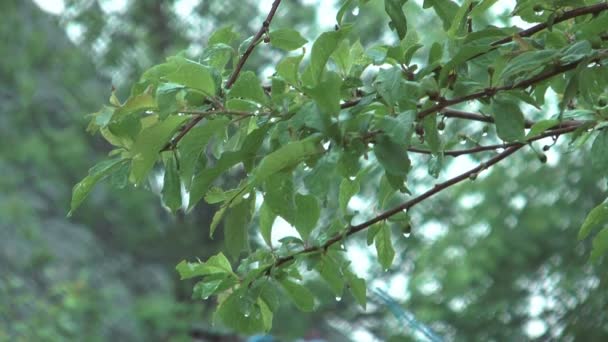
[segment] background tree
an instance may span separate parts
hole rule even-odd
[[[52,89],[84,90],[64,113],[76,113],[100,99],[108,96],[111,82],[118,88],[109,105],[95,115],[89,129],[99,129],[125,160],[94,167],[88,179],[96,181],[107,166],[112,187],[99,187],[71,221],[93,228],[45,229],[47,222],[24,223],[42,215],[27,199],[28,188],[39,189],[38,179],[50,181],[47,163],[58,166],[57,178],[70,172],[65,161],[78,162],[80,171],[97,156],[73,141],[89,142],[103,153],[109,146],[85,137],[82,126],[58,145],[27,143],[79,122],[72,116],[62,125],[33,130],[29,123],[43,122],[33,115],[47,104],[13,105],[21,115],[6,116],[7,136],[24,148],[4,147],[9,175],[32,175],[28,180],[8,177],[11,191],[2,224],[8,247],[21,242],[21,253],[7,247],[2,259],[11,275],[2,289],[7,291],[8,322],[21,321],[5,328],[9,337],[26,336],[27,327],[45,323],[44,337],[75,337],[97,327],[95,336],[122,334],[128,338],[175,338],[189,331],[216,336],[223,329],[253,332],[269,328],[270,308],[274,313],[273,335],[290,337],[319,335],[331,340],[360,339],[368,334],[384,340],[397,329],[409,337],[421,336],[395,320],[390,306],[360,285],[365,277],[369,290],[384,286],[416,318],[447,339],[477,340],[525,338],[537,336],[596,340],[605,336],[602,257],[589,264],[590,242],[576,243],[576,235],[585,213],[602,201],[605,185],[597,171],[603,167],[602,117],[605,113],[605,4],[591,1],[565,4],[547,1],[521,1],[513,13],[498,10],[502,2],[425,2],[426,10],[414,2],[396,1],[345,1],[338,29],[321,35],[310,25],[313,8],[294,2],[283,2],[252,55],[243,55],[250,41],[241,42],[260,27],[265,15],[236,20],[233,28],[217,31],[205,42],[211,27],[200,28],[197,21],[227,24],[245,13],[240,6],[216,6],[213,1],[201,3],[187,20],[176,15],[173,6],[128,5],[121,13],[104,10],[102,5],[68,6],[61,23],[69,31],[74,23],[87,29],[81,44],[101,73],[114,79],[85,92],[78,77],[51,79]],[[38,282],[18,260],[42,247],[21,235],[27,225],[40,236],[78,237],[88,230],[90,245],[110,246],[117,258],[57,256],[58,251],[78,249],[53,247],[35,268],[52,269],[69,261],[87,265],[76,282],[70,272]],[[171,295],[171,268],[181,259],[199,257],[207,263],[179,263],[181,276],[206,275],[193,289],[197,299],[219,293],[217,300],[190,301],[190,282],[181,283],[176,302]],[[200,205],[183,215],[184,209],[202,198],[227,212],[214,240],[207,239],[209,213]],[[9,63],[5,70],[8,98],[23,98],[33,77],[22,73],[17,81]],[[158,206],[152,211],[145,191],[119,190],[128,178],[160,194],[165,207],[177,211],[175,219]],[[48,50],[30,33],[33,42],[16,61],[38,66]],[[177,56],[149,70],[129,93],[129,83],[156,61],[184,49],[194,63]],[[297,306],[309,310],[313,293],[316,315],[293,315],[290,303],[275,301],[276,294],[291,296]],[[296,227],[292,238],[275,241],[281,225],[269,224],[277,215]],[[140,272],[144,268],[164,278],[163,286],[141,293],[141,279],[158,279]],[[58,223],[65,212],[53,204],[67,201],[61,196],[44,200]],[[222,231],[227,238],[223,243],[238,277],[232,276],[219,252]],[[279,51],[303,45],[302,35],[310,41],[302,63],[299,48],[286,57]],[[542,23],[529,31],[510,26],[511,17],[533,23]],[[127,302],[132,300],[121,314],[95,303]],[[44,319],[46,311],[68,316],[56,326]],[[40,301],[38,310],[24,310],[17,298]],[[94,300],[71,304],[83,286]],[[99,259],[122,270],[100,274]],[[588,222],[601,224],[604,214],[599,205]],[[599,233],[591,255],[600,255],[605,243]],[[209,188],[207,179],[226,165],[226,171]],[[39,164],[30,168],[30,150],[40,154]],[[218,310],[215,328],[205,305]],[[47,67],[52,70],[66,70],[67,58],[56,58],[62,67]],[[249,244],[253,251],[245,260],[239,250]],[[44,189],[66,191],[60,181]],[[50,162],[46,149],[63,153]],[[76,188],[73,205],[87,194]],[[109,291],[96,286],[98,277],[108,283]],[[63,305],[53,305],[57,291],[63,295]],[[380,266],[371,265],[365,255],[380,259]],[[128,321],[107,319],[113,315],[132,318]],[[210,21],[204,8],[217,10]],[[93,320],[80,321],[84,309]],[[116,292],[115,278],[126,290]],[[516,154],[530,140],[540,140]],[[428,190],[431,199],[416,197]],[[365,311],[356,306],[370,300]],[[293,282],[300,272],[305,280]]]

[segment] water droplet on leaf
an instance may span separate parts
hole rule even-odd
[[[340,300],[341,302],[342,297],[338,296],[337,297],[336,295],[335,300],[339,302]]]
[[[352,10],[352,14],[355,16],[357,16],[359,14],[359,10],[360,11],[358,6],[356,7]]]

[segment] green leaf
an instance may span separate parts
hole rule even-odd
[[[203,63],[219,71],[223,70],[228,62],[235,52],[231,46],[224,44],[215,44],[204,49],[202,54],[200,58]]]
[[[404,39],[407,33],[407,23],[404,11],[403,10],[403,6],[407,0],[384,0],[385,10],[386,14],[387,13],[391,20],[389,23],[389,27],[394,30],[396,30],[400,40]]]
[[[591,55],[593,50],[590,42],[586,40],[582,40],[564,47],[560,52],[560,61],[565,64],[573,63]]]
[[[182,260],[176,267],[176,269],[180,275],[181,280],[187,279],[199,276],[203,276],[215,274],[233,274],[231,264],[221,251],[220,253],[211,257],[205,262],[200,262],[192,263]]]
[[[68,216],[71,216],[97,183],[105,178],[114,171],[120,168],[121,164],[126,160],[117,157],[116,159],[106,160],[97,164],[90,169],[87,176],[73,187],[72,193],[71,206]]]
[[[382,228],[386,224],[384,221],[380,223],[377,223],[373,225],[367,229],[367,234],[366,241],[368,246],[369,246],[373,243],[375,238],[377,234]]]
[[[91,117],[91,121],[87,127],[87,132],[94,133],[100,128],[106,127],[110,122],[115,111],[115,107],[108,106],[104,106],[97,112],[89,114],[88,117]]]
[[[328,284],[334,295],[339,298],[342,297],[343,289],[345,284],[345,280],[342,274],[341,268],[339,264],[328,254],[323,254],[319,263],[318,263],[316,268],[320,275]]]
[[[360,165],[359,160],[363,152],[366,148],[361,141],[353,140],[349,146],[341,151],[340,156],[337,167],[338,172],[344,177],[352,177],[356,176],[360,169]]]
[[[377,253],[378,260],[383,269],[387,270],[392,264],[395,254],[391,239],[391,231],[389,225],[383,224],[379,230],[375,237],[375,245]]]
[[[600,257],[608,252],[608,228],[604,228],[599,232],[593,240],[591,253],[590,258],[593,261],[597,261]]]
[[[181,208],[182,201],[181,192],[181,186],[179,174],[177,168],[176,157],[174,153],[170,153],[165,159],[165,171],[162,192],[163,203],[174,213]]]
[[[156,101],[158,102],[159,116],[162,119],[166,118],[168,115],[176,113],[181,106],[178,100],[178,95],[180,91],[184,91],[184,86],[172,83],[162,83],[157,87],[156,94]]]
[[[205,148],[210,140],[215,135],[222,136],[224,131],[230,120],[224,117],[211,120],[205,120],[197,126],[195,127],[178,142],[178,149],[180,156],[180,175],[187,189],[190,189],[190,185],[195,171],[195,167],[201,157],[204,158]]]
[[[457,4],[450,0],[424,0],[423,8],[427,8],[432,7],[442,21],[444,30],[448,30],[451,26],[454,15],[460,8]]]
[[[423,120],[423,126],[425,135],[424,136],[426,142],[434,155],[438,154],[441,148],[441,140],[438,129],[437,124],[437,114],[435,113],[425,117]]]
[[[387,137],[383,135],[378,135],[374,147],[374,153],[376,158],[388,173],[400,176],[404,176],[408,174],[411,164],[407,152],[407,148],[404,146],[396,144]]]
[[[255,202],[253,194],[252,192],[248,198],[228,209],[224,223],[224,240],[226,251],[236,259],[240,254],[241,252],[249,249],[248,236],[248,225],[251,218],[253,206]]]
[[[215,231],[224,218],[224,217],[226,213],[229,208],[229,205],[223,205],[214,213],[209,229],[209,236],[212,238],[215,232]]]
[[[270,40],[270,44],[275,47],[281,49],[288,51],[294,50],[299,48],[308,42],[307,40],[301,36],[299,32],[293,29],[287,28],[281,29],[274,30],[269,33]]]
[[[214,31],[211,35],[208,40],[208,45],[225,44],[229,45],[238,38],[239,35],[233,31],[233,25],[228,25]]]
[[[528,139],[536,136],[544,132],[548,129],[553,127],[559,124],[560,121],[556,119],[549,119],[547,120],[541,120],[535,123],[530,129],[527,135],[526,134],[526,139]]]
[[[242,73],[241,73],[239,77],[230,90],[228,94],[228,98],[240,98],[249,99],[260,104],[265,104],[269,101],[263,89],[260,84],[260,82],[256,75],[251,71],[247,71]]]
[[[293,167],[305,160],[322,152],[319,142],[321,141],[321,136],[314,135],[302,140],[289,143],[264,157],[257,168],[253,172],[255,182],[260,182],[282,170]]]
[[[214,96],[216,93],[216,84],[210,68],[199,63],[178,56],[167,58],[167,63],[162,64],[154,67],[145,72],[142,78],[156,81],[163,80],[183,85],[187,87],[200,91],[209,96]]]
[[[483,44],[485,45],[473,46],[469,45],[461,47],[457,54],[443,67],[442,66],[438,82],[440,85],[444,86],[450,73],[456,68],[467,61],[470,58],[479,54],[484,53],[488,51],[492,48],[489,44]]]
[[[341,181],[339,189],[339,207],[343,215],[347,215],[348,214],[347,210],[350,199],[360,191],[360,184],[358,180],[351,180],[346,178]]]
[[[498,136],[503,140],[508,142],[521,141],[525,138],[525,122],[523,114],[517,104],[509,101],[495,100],[492,106],[493,114],[495,121],[496,128]]]
[[[308,88],[307,92],[315,101],[321,111],[330,115],[337,115],[340,111],[340,104],[342,80],[338,74],[334,72],[327,72],[323,80],[317,84],[314,88]]]
[[[317,198],[312,195],[303,195],[298,193],[295,197],[296,210],[295,219],[295,227],[303,240],[307,240],[315,227],[320,216],[320,207]]]
[[[275,214],[280,216],[293,226],[295,224],[296,210],[296,206],[294,198],[294,190],[293,177],[290,172],[279,172],[266,179],[265,184],[264,202]]]
[[[521,75],[525,75],[528,77],[537,72],[542,70],[543,65],[544,66],[552,60],[558,55],[558,51],[547,49],[549,50],[530,51],[524,52],[514,58],[506,65],[499,79],[508,81],[515,76]]]
[[[107,127],[101,128],[100,132],[107,141],[116,146],[123,147],[128,150],[132,148],[134,141],[142,128],[142,121],[138,115],[131,115],[124,117],[120,120],[111,122]]]
[[[246,137],[241,149],[236,152],[232,151],[224,152],[214,166],[205,169],[196,175],[192,181],[192,185],[190,189],[190,195],[189,208],[192,208],[196,203],[202,199],[207,192],[211,183],[230,168],[239,163],[253,158],[257,152],[265,138],[268,127],[263,127],[253,131]]]
[[[416,114],[415,111],[407,111],[400,113],[397,117],[385,116],[381,118],[380,122],[377,123],[377,127],[383,131],[391,140],[393,142],[400,145],[408,146],[410,145],[411,137],[414,131],[414,123]]]
[[[367,288],[366,287],[366,283],[365,279],[358,277],[353,273],[349,271],[346,272],[347,282],[348,282],[350,291],[357,302],[362,308],[364,311],[366,308],[367,297],[366,292]]]
[[[478,2],[470,13],[470,16],[476,16],[484,14],[484,12],[488,10],[491,6],[495,4],[498,0],[483,0],[480,2]]]
[[[260,232],[264,240],[269,247],[272,247],[271,239],[272,227],[277,216],[269,207],[265,201],[260,208],[259,226]]]
[[[310,62],[307,72],[309,79],[307,83],[310,86],[315,86],[321,78],[325,68],[325,66],[330,56],[339,45],[340,41],[346,37],[350,30],[350,26],[345,25],[337,31],[323,32],[313,44],[311,51]]]
[[[238,195],[240,189],[233,189],[226,191],[218,187],[211,187],[208,191],[205,196],[205,201],[210,204],[213,204],[228,201]]]
[[[144,179],[157,160],[159,151],[164,147],[178,127],[189,118],[186,116],[170,116],[163,121],[159,122],[148,128],[141,131],[137,137],[131,152],[133,157],[130,179],[133,183],[138,184]]]
[[[342,20],[345,14],[350,8],[352,4],[353,0],[345,0],[343,4],[341,6],[336,15],[336,21],[338,25],[342,25]]]
[[[598,171],[605,172],[608,168],[608,130],[604,129],[600,130],[594,141],[592,145],[591,150],[592,165],[594,169]]]
[[[348,39],[344,39],[346,40],[342,40],[331,56],[331,58],[337,66],[339,71],[345,76],[349,74],[352,64],[352,57],[350,51],[350,45]]]
[[[198,299],[207,300],[209,296],[215,295],[224,291],[228,288],[232,287],[238,283],[238,280],[233,276],[226,274],[221,273],[217,273],[206,277],[204,280],[199,281],[194,285],[193,290],[192,299]]]
[[[287,279],[282,279],[280,283],[287,293],[289,297],[293,302],[301,311],[308,312],[312,311],[314,307],[314,298],[311,292],[305,287],[292,281]]]
[[[459,30],[460,30],[464,27],[465,19],[468,11],[471,4],[471,0],[465,0],[454,15],[452,19],[452,22],[449,29],[447,33],[450,38],[454,38],[457,34]]]
[[[385,100],[387,104],[391,107],[395,106],[404,95],[404,93],[402,90],[402,84],[403,78],[401,70],[397,67],[393,67],[389,69],[380,69],[375,79],[374,84],[377,90],[379,95]]]
[[[597,206],[589,212],[582,225],[579,231],[578,236],[579,240],[585,239],[592,231],[596,226],[608,223],[608,202],[604,200],[604,202]]]
[[[267,331],[267,323],[265,319],[269,312],[262,313],[262,308],[256,300],[254,304],[249,297],[243,294],[243,291],[236,291],[232,293],[223,301],[219,305],[216,312],[216,317],[225,325],[229,328],[244,334],[251,335],[261,332]],[[267,305],[263,309],[267,311]]]
[[[431,47],[429,51],[428,60],[428,64],[430,65],[436,62],[440,62],[442,57],[443,57],[443,46],[442,44],[438,42],[434,42]]]
[[[143,93],[138,95],[129,97],[125,103],[121,106],[116,109],[112,118],[113,122],[119,120],[128,115],[135,113],[140,113],[148,109],[155,108],[157,104],[155,99],[152,95],[147,93]]]
[[[276,67],[277,74],[282,77],[290,84],[294,86],[297,86],[299,82],[298,72],[299,66],[304,55],[300,55],[296,56],[290,56],[286,57],[280,61]]]

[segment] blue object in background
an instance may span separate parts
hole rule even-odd
[[[397,302],[385,291],[376,287],[373,291],[378,298],[387,305],[389,309],[393,314],[400,322],[405,323],[410,326],[412,330],[420,332],[423,335],[431,342],[443,342],[443,339],[433,332],[429,327],[422,323],[416,320],[414,315],[410,312],[406,310]]]

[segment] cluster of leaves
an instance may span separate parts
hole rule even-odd
[[[361,307],[366,307],[366,282],[351,271],[342,241],[356,232],[367,230],[367,245],[374,244],[382,269],[390,268],[395,257],[393,230],[409,235],[408,209],[427,198],[492,166],[531,142],[572,132],[571,148],[577,148],[597,133],[592,149],[594,166],[601,170],[608,166],[608,142],[603,121],[608,113],[606,28],[608,23],[608,4],[580,1],[519,0],[513,15],[536,25],[523,31],[513,27],[475,27],[475,20],[485,15],[496,1],[424,1],[423,7],[433,9],[442,22],[446,40],[423,45],[402,8],[407,0],[384,0],[386,13],[398,41],[394,44],[379,44],[366,48],[351,36],[356,23],[343,22],[345,12],[368,1],[344,1],[336,17],[336,29],[317,36],[307,57],[302,47],[308,42],[294,28],[271,28],[272,19],[281,1],[276,0],[260,31],[237,46],[238,34],[228,26],[213,33],[197,62],[179,55],[149,69],[132,88],[130,97],[122,103],[112,94],[110,104],[91,116],[89,131],[98,132],[115,147],[108,159],[91,168],[89,175],[74,187],[71,212],[78,207],[97,182],[108,177],[116,187],[144,184],[151,176],[162,175],[162,201],[170,211],[188,210],[201,201],[219,205],[209,229],[211,236],[222,223],[227,255],[239,263],[235,270],[223,252],[204,262],[182,262],[176,267],[182,278],[203,277],[194,287],[194,298],[218,297],[217,319],[230,327],[246,333],[270,330],[282,290],[303,312],[315,309],[315,297],[303,284],[303,270],[315,270],[338,299],[347,288]],[[415,197],[406,186],[415,159],[436,179],[444,168],[446,157],[486,151],[499,152],[474,169],[450,179]],[[264,44],[289,52],[275,67],[275,73],[263,82],[243,65],[256,46]],[[446,118],[495,125],[494,145],[479,145],[467,150],[452,149],[461,142],[488,135],[487,126],[477,125],[478,131],[468,136],[446,126]],[[378,214],[356,212],[348,203],[369,183],[376,184],[373,196]],[[598,225],[606,222],[608,207],[603,204],[592,212],[580,232],[583,239]],[[294,227],[299,235],[275,241],[271,230],[278,216]],[[608,229],[604,228],[595,238],[592,257],[597,258],[608,249]],[[560,97],[559,113],[544,113],[546,92],[550,88]],[[263,244],[250,236],[249,226],[254,226],[265,244],[241,259],[242,253],[250,250],[250,243]],[[241,179],[237,186],[224,186],[225,174]],[[463,111],[469,101],[475,101],[480,114]],[[533,121],[522,103],[538,110]],[[422,153],[422,158],[410,159],[412,153]],[[547,156],[533,148],[543,162]]]

